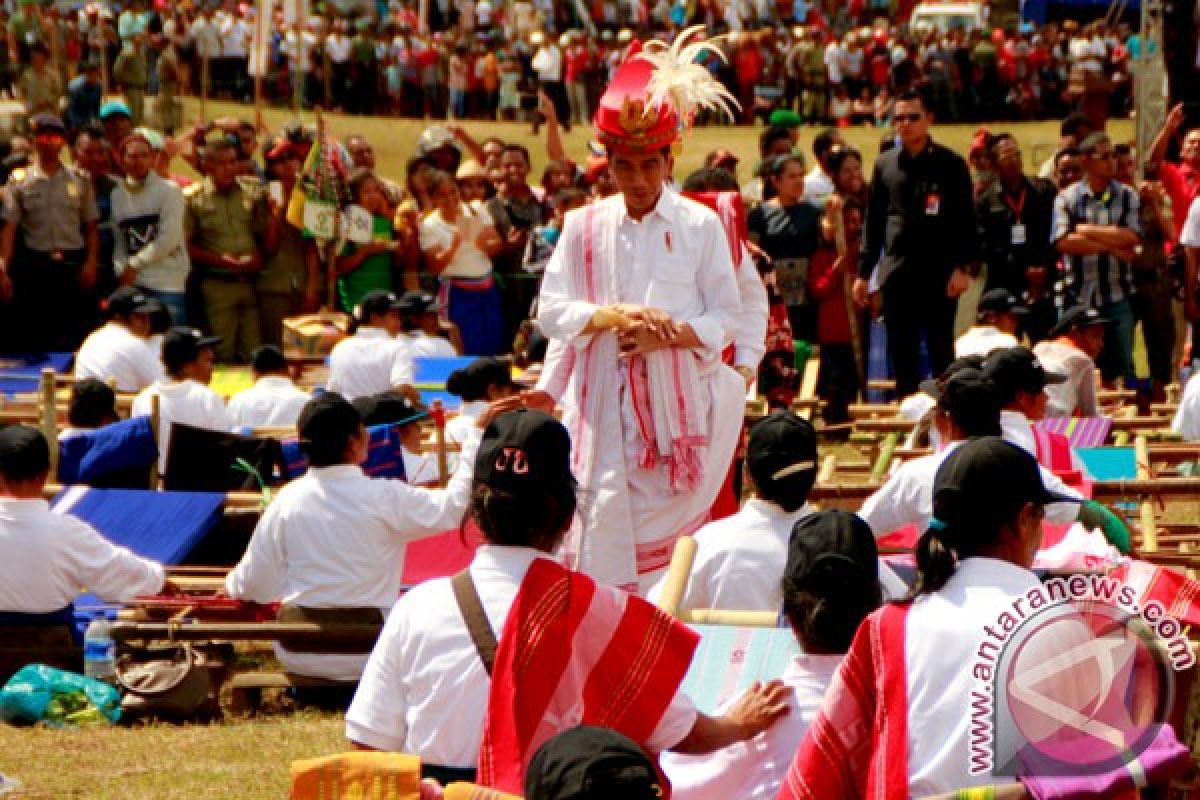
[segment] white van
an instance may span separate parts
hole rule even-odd
[[[944,33],[951,30],[960,29],[968,32],[985,28],[987,24],[987,12],[983,4],[976,2],[921,2],[915,6],[908,23],[909,29],[914,33],[923,34],[933,30]]]

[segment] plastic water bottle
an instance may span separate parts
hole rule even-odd
[[[87,677],[111,683],[115,683],[115,644],[110,634],[111,626],[108,620],[102,616],[93,619],[85,630],[84,639],[84,672]]]

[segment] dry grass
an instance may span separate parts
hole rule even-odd
[[[346,750],[341,715],[322,715],[306,712],[291,716],[238,720],[210,726],[163,726],[77,730],[15,729],[0,726],[0,772],[25,784],[13,798],[114,800],[280,800],[288,795],[290,761]]]

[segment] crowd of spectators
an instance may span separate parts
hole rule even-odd
[[[840,4],[673,2],[492,2],[488,0],[394,0],[390,3],[348,0],[319,4],[306,20],[276,12],[268,42],[255,44],[255,4],[227,0],[194,6],[132,0],[118,13],[101,2],[67,13],[24,0],[10,16],[1,15],[3,82],[34,111],[56,111],[65,102],[76,126],[95,117],[103,87],[124,92],[140,124],[146,96],[158,95],[159,126],[170,133],[178,124],[178,93],[248,99],[257,87],[271,103],[338,108],[350,113],[436,118],[523,119],[535,116],[539,88],[553,99],[563,126],[589,121],[600,93],[634,38],[655,35],[667,40],[687,24],[705,24],[725,58],[712,54],[706,64],[741,102],[743,124],[781,109],[798,113],[810,124],[889,126],[896,95],[921,81],[930,84],[932,108],[943,121],[1058,118],[1080,105],[1098,126],[1106,115],[1128,113],[1140,39],[1128,24],[1062,22],[1038,26],[1013,20],[994,20],[972,30],[905,25],[910,3],[896,8],[889,0]]]

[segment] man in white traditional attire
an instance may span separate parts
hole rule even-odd
[[[639,51],[635,46],[601,99],[595,120],[598,140],[606,146],[619,194],[568,214],[558,246],[546,270],[539,302],[538,323],[550,341],[553,358],[530,401],[560,405],[573,443],[573,469],[584,491],[579,529],[567,543],[568,555],[577,558],[576,566],[602,582],[645,593],[668,564],[675,540],[705,523],[740,435],[745,385],[740,376],[720,360],[740,307],[734,267],[721,221],[711,209],[682,197],[666,185],[673,165],[673,148],[697,107],[728,109],[729,97],[703,66],[691,63],[695,44],[681,50],[654,43]],[[681,34],[681,43],[696,33],[694,28]]]

